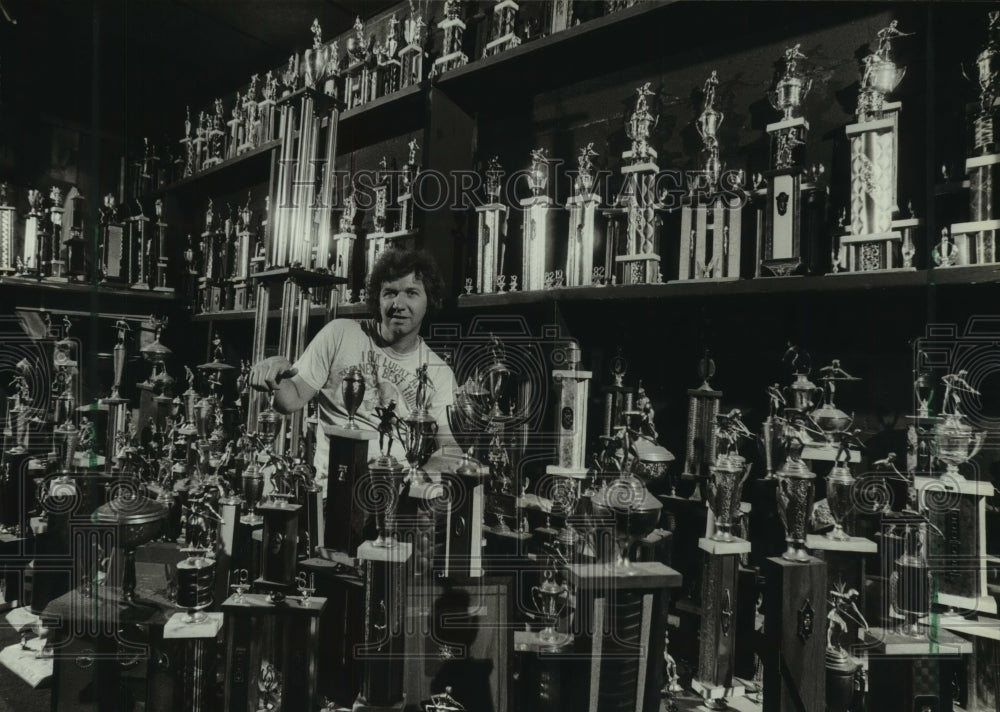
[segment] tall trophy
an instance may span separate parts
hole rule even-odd
[[[901,103],[887,101],[887,97],[903,79],[906,70],[897,66],[891,56],[891,40],[908,35],[898,30],[896,20],[877,32],[877,49],[863,58],[863,68],[857,110],[857,122],[846,127],[846,131],[851,147],[851,214],[850,233],[840,237],[840,245],[834,252],[833,274],[865,271],[912,270],[915,251],[914,234],[922,221],[911,216],[904,218],[899,216],[898,186],[899,118]]]
[[[556,583],[552,569],[546,569],[543,574],[543,580],[541,585],[531,587],[531,595],[537,611],[545,621],[545,625],[537,635],[538,640],[545,651],[557,651],[566,646],[572,640],[572,636],[568,633],[557,631],[557,624],[568,603],[570,592],[565,583]]]
[[[812,561],[806,548],[806,535],[814,497],[814,483],[816,476],[802,459],[803,443],[796,437],[792,437],[786,445],[787,460],[778,472],[778,487],[776,491],[779,513],[786,533],[785,537],[787,548],[782,557],[785,561],[807,562]]]
[[[697,130],[703,141],[704,166],[697,181],[689,185],[689,200],[681,209],[681,230],[678,280],[682,281],[691,280],[734,280],[740,278],[743,192],[743,171],[725,171],[720,155],[719,130],[725,115],[714,107],[719,79],[714,70],[703,86],[704,101],[703,109],[696,122]]]
[[[814,253],[818,251],[819,228],[825,227],[824,215],[826,190],[819,171],[807,171],[803,165],[802,155],[810,124],[800,113],[802,105],[811,88],[812,80],[799,64],[807,58],[799,50],[799,44],[785,50],[782,70],[769,94],[770,105],[782,113],[780,120],[765,127],[771,142],[772,169],[764,175],[762,181],[766,186],[755,185],[756,191],[764,200],[762,209],[758,213],[757,276],[785,276],[808,270]]]
[[[649,108],[648,97],[654,96],[648,81],[636,90],[636,105],[626,124],[626,134],[631,141],[630,149],[622,153],[624,164],[622,168],[624,183],[616,201],[617,210],[626,220],[623,246],[610,244],[606,272],[617,275],[617,267],[622,266],[621,284],[657,283],[662,281],[659,269],[660,260],[656,232],[657,221],[654,210],[656,200],[654,183],[658,168],[656,163],[657,153],[650,144],[651,132],[659,120]],[[621,249],[625,254],[614,254]]]
[[[127,322],[119,319],[114,327],[117,333],[116,343],[112,351],[113,371],[113,382],[111,394],[108,398],[102,399],[101,404],[108,406],[107,434],[105,456],[109,471],[120,463],[119,445],[126,432],[128,417],[128,400],[121,397],[120,390],[126,357],[126,342],[127,334],[130,330]]]
[[[427,364],[422,364],[417,371],[418,382],[414,412],[401,421],[405,427],[401,429],[401,435],[404,439],[407,462],[410,466],[406,476],[409,482],[427,481],[428,477],[421,467],[430,455],[430,446],[438,430],[438,423],[429,413],[428,405],[429,399],[429,381],[427,375]]]
[[[531,151],[531,163],[528,173],[528,180],[532,195],[520,201],[524,213],[522,255],[522,290],[527,291],[542,290],[546,285],[546,266],[551,247],[552,221],[554,214],[551,199],[548,195],[549,172],[548,159],[545,149],[536,149]]]
[[[487,43],[483,53],[483,58],[495,55],[520,45],[521,40],[515,32],[515,28],[519,6],[515,0],[496,0],[493,10],[491,29],[491,39]]]
[[[601,197],[594,191],[593,158],[597,155],[593,148],[593,143],[589,143],[581,149],[578,156],[578,171],[573,183],[573,194],[566,203],[569,211],[569,231],[567,243],[566,273],[566,286],[570,287],[592,285],[593,265],[593,257],[597,236],[596,216]]]
[[[41,262],[42,243],[44,239],[44,196],[40,190],[32,188],[28,190],[28,210],[25,217],[22,249],[18,264],[17,274],[31,276],[40,276],[42,267]]]
[[[462,0],[445,0],[444,7],[444,17],[438,24],[438,28],[442,31],[443,35],[441,55],[433,63],[430,75],[435,76],[465,65],[469,60],[462,50],[464,33],[466,26],[460,16],[462,7]]]
[[[333,235],[334,255],[331,267],[332,275],[350,280],[353,273],[354,248],[357,237],[357,229],[355,225],[357,210],[354,193],[352,192],[345,197],[344,206],[338,221],[338,231]],[[350,281],[333,287],[339,291],[341,299],[349,300],[346,295],[350,285]]]
[[[64,228],[64,208],[62,191],[59,187],[53,186],[49,196],[48,219],[49,226],[48,243],[46,248],[47,264],[42,265],[47,278],[63,281],[66,277],[65,270],[66,265],[63,240]]]
[[[502,274],[504,265],[505,243],[508,209],[500,200],[503,172],[497,156],[489,160],[485,176],[486,203],[475,207],[478,219],[475,290],[480,294],[492,293],[495,288],[497,276]]]
[[[687,390],[689,400],[684,471],[686,477],[699,479],[708,474],[708,469],[716,459],[718,438],[716,426],[722,392],[712,387],[709,380],[714,377],[716,369],[714,362],[707,353],[699,363],[698,371],[703,383],[697,388]]]
[[[414,0],[410,0],[410,12],[404,23],[404,38],[405,44],[400,50],[398,55],[401,66],[401,87],[407,87],[418,83],[423,80],[424,34],[425,22],[416,7]]]
[[[985,264],[994,264],[1000,261],[997,251],[997,232],[1000,228],[1000,215],[994,198],[1000,178],[1000,147],[995,137],[996,107],[1000,87],[1000,11],[993,10],[988,13],[988,40],[976,60],[979,95],[978,110],[972,121],[973,146],[970,157],[966,159],[965,167],[969,182],[969,221],[951,225],[950,232],[945,231],[940,242],[932,252],[936,266],[943,267]]]

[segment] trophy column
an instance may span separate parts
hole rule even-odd
[[[364,639],[357,656],[364,664],[362,675],[362,688],[353,706],[354,712],[386,712],[390,710],[401,711],[406,703],[403,690],[404,674],[404,653],[407,589],[413,545],[400,542],[390,548],[376,546],[374,542],[366,541],[358,548],[358,556],[363,573],[366,604],[364,612]]]
[[[34,189],[28,189],[28,211],[25,218],[22,250],[19,260],[18,274],[32,276],[39,276],[41,271],[40,257],[42,249],[41,242],[44,238],[42,224],[44,216],[43,203],[44,199],[40,190]]]
[[[404,34],[405,46],[399,51],[398,56],[401,66],[401,87],[407,87],[419,83],[423,78],[424,37],[423,33],[425,25],[423,18],[418,14],[416,8],[411,8],[411,13],[404,23]]]
[[[801,709],[823,710],[826,704],[825,681],[825,657],[826,649],[825,622],[827,618],[827,576],[825,563],[812,557],[805,561],[790,561],[777,557],[765,559],[764,572],[766,577],[765,602],[765,640],[762,653],[764,669],[764,708],[778,712],[790,712]]]
[[[339,231],[333,235],[334,257],[331,269],[334,276],[341,278],[345,281],[337,287],[340,299],[346,303],[350,303],[349,289],[353,275],[354,250],[357,237],[354,222],[356,211],[353,193],[346,200],[345,206],[339,220]]]
[[[319,618],[326,605],[326,598],[287,597],[283,604],[273,604],[265,595],[236,593],[222,604],[226,634],[224,705],[225,712],[294,712],[318,708],[322,705],[316,694],[318,671],[317,661]]]
[[[547,474],[567,476],[577,479],[583,479],[587,476],[586,455],[586,431],[588,407],[589,387],[592,373],[581,368],[579,347],[574,343],[570,343],[566,349],[565,368],[552,371],[557,393],[557,464],[547,466],[546,470]]]
[[[9,187],[7,183],[0,183],[0,276],[12,275],[16,270],[16,261],[14,237],[15,230],[16,208],[10,204]]]
[[[520,45],[521,40],[515,33],[515,27],[519,5],[513,0],[496,0],[493,10],[492,25],[492,38],[487,44],[483,53],[483,58],[495,55]]]
[[[61,190],[54,186],[49,194],[50,205],[48,211],[48,219],[50,231],[49,238],[49,246],[47,250],[49,259],[44,267],[48,278],[62,281],[66,279],[65,268],[63,237],[63,220],[65,212]]]
[[[129,219],[129,238],[128,243],[129,265],[127,281],[132,288],[143,289],[151,289],[155,283],[155,278],[150,277],[151,260],[153,256],[151,247],[152,233],[150,227],[151,219],[145,215],[143,205],[137,198],[136,203],[138,212]]]
[[[590,642],[582,652],[589,655],[589,669],[586,680],[587,710],[593,712],[609,709],[645,711],[658,710],[660,698],[667,592],[681,584],[681,574],[658,562],[639,562],[617,568],[616,574],[604,564],[567,564],[568,584],[576,590],[577,607],[573,631]]]
[[[697,672],[692,682],[692,689],[704,698],[706,709],[719,710],[729,709],[725,700],[745,695],[745,688],[734,680],[738,599],[740,556],[751,552],[751,542],[732,536],[729,541],[718,541],[711,537],[701,537],[697,547],[704,552],[701,585],[701,602],[700,641]]]

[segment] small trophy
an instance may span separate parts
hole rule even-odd
[[[944,402],[941,418],[934,429],[932,444],[936,459],[946,465],[945,475],[957,483],[965,482],[965,478],[959,471],[959,466],[966,463],[978,454],[984,443],[986,431],[976,431],[966,422],[960,408],[962,398],[965,394],[980,396],[979,392],[966,381],[967,371],[963,369],[956,373],[943,376],[942,381],[945,385]]]
[[[932,591],[936,589],[934,578],[923,550],[929,534],[927,530],[931,530],[943,539],[943,533],[930,522],[925,514],[905,510],[898,514],[883,514],[895,528],[902,527],[902,554],[893,562],[889,585],[889,599],[895,611],[903,617],[897,632],[912,638],[926,638],[929,633],[921,621],[930,614]]]
[[[855,600],[859,594],[855,589],[848,590],[842,581],[838,581],[834,589],[829,592],[827,642],[825,657],[826,679],[826,709],[830,712],[847,712],[851,709],[855,693],[855,680],[861,665],[842,645],[842,641],[848,638],[849,624],[865,631],[869,629],[868,623],[858,608]]]
[[[357,411],[363,402],[366,389],[364,375],[357,366],[350,368],[345,375],[341,385],[342,396],[348,416],[348,420],[344,428],[352,430],[360,429],[355,418]]]
[[[796,437],[792,437],[786,445],[787,460],[778,473],[778,486],[776,493],[779,514],[785,529],[787,549],[781,557],[787,561],[807,562],[811,559],[805,547],[807,527],[813,503],[815,475],[802,459],[803,443]]]
[[[426,461],[430,454],[428,445],[437,434],[438,424],[429,413],[428,402],[430,385],[427,374],[427,364],[422,364],[417,371],[418,382],[414,413],[401,421],[406,426],[400,429],[406,451],[406,459],[410,467],[405,479],[410,482],[423,482],[428,480],[427,474],[420,468]]]
[[[538,634],[538,639],[547,651],[556,651],[566,646],[573,639],[570,634],[557,631],[556,626],[568,603],[569,591],[565,583],[555,583],[553,572],[547,568],[543,574],[543,580],[541,586],[533,586],[531,590],[532,599],[539,614],[545,621],[545,626]]]
[[[750,473],[751,467],[737,451],[737,445],[740,439],[754,438],[742,421],[742,413],[738,410],[734,410],[726,415],[716,416],[717,424],[717,439],[725,444],[725,450],[710,467],[711,476],[708,481],[709,498],[708,502],[715,519],[715,531],[710,538],[716,541],[725,542],[733,542],[732,527],[738,516],[743,486]]]

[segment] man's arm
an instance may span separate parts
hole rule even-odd
[[[317,390],[306,384],[300,376],[296,375],[291,378],[286,378],[279,382],[277,389],[273,391],[274,397],[274,407],[279,413],[287,415],[296,412],[304,407],[316,395]]]
[[[280,356],[274,356],[262,360],[253,366],[250,375],[250,385],[257,390],[268,392],[274,395],[274,407],[279,413],[286,414],[294,413],[302,408],[315,396],[317,389],[312,388],[298,375],[297,371],[288,360]]]

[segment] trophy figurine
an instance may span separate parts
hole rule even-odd
[[[430,455],[429,445],[437,434],[438,424],[428,412],[429,383],[427,373],[427,364],[422,364],[417,370],[418,383],[414,413],[401,421],[400,435],[404,441],[407,462],[410,466],[406,476],[408,482],[428,481],[427,473],[420,469]]]
[[[842,642],[849,633],[849,624],[868,631],[869,627],[855,600],[859,594],[855,589],[847,589],[843,582],[838,581],[834,589],[829,592],[828,611],[827,646],[825,656],[826,680],[826,709],[830,712],[848,712],[854,697],[855,689],[855,679],[861,666],[842,646]]]
[[[342,396],[348,416],[348,420],[344,428],[352,430],[360,429],[355,418],[358,409],[362,404],[366,390],[366,383],[361,369],[355,366],[350,368],[345,375],[341,385]]]
[[[964,394],[980,396],[979,392],[966,381],[967,371],[963,369],[956,373],[943,376],[942,381],[945,385],[944,401],[941,420],[935,425],[932,443],[935,457],[946,466],[946,475],[956,482],[964,482],[965,478],[959,471],[959,466],[967,462],[977,455],[983,446],[986,431],[976,431],[966,422],[960,409],[961,399]]]
[[[746,463],[744,458],[738,454],[737,445],[740,439],[754,437],[742,422],[742,414],[737,408],[727,414],[717,416],[717,439],[725,444],[725,449],[710,468],[711,475],[708,481],[709,498],[708,503],[715,518],[715,531],[710,538],[716,541],[725,542],[735,541],[731,532],[732,526],[738,515],[743,486],[750,473],[752,465]]]
[[[778,486],[776,493],[779,514],[785,529],[787,549],[781,556],[787,561],[808,562],[810,558],[805,546],[805,542],[808,522],[812,507],[814,492],[814,481],[816,476],[802,459],[803,444],[801,440],[793,436],[786,444],[787,459],[778,473]]]

